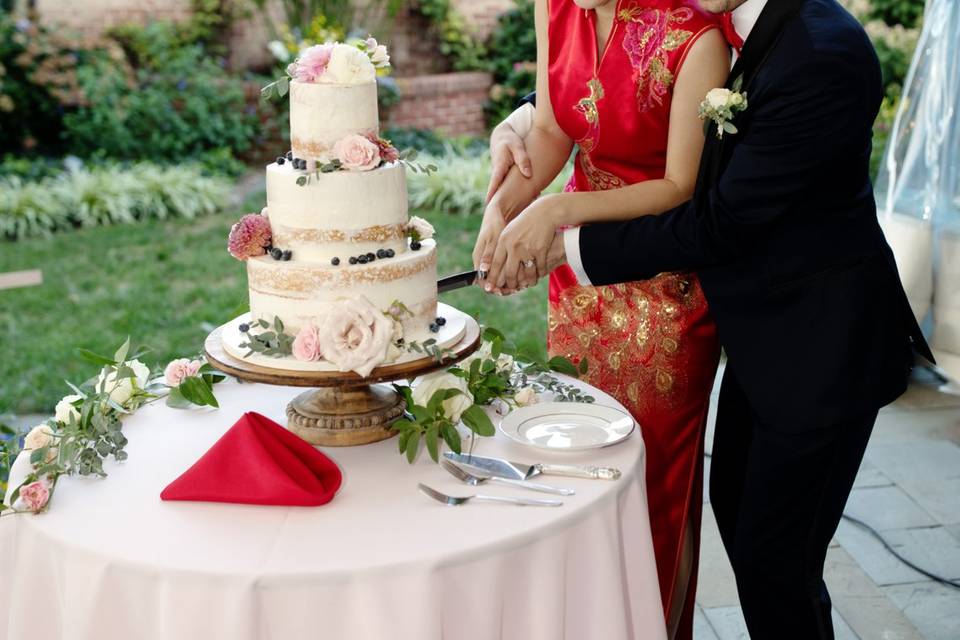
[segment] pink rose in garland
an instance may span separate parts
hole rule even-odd
[[[390,141],[375,135],[371,135],[367,137],[371,142],[377,146],[382,160],[387,163],[395,162],[400,159],[400,154]]]
[[[325,72],[330,61],[334,46],[333,44],[323,44],[312,46],[306,49],[295,62],[288,66],[288,73],[293,79],[303,82],[317,82]]]
[[[348,170],[367,171],[376,168],[381,162],[379,146],[363,135],[351,134],[341,139],[334,145],[333,154],[340,161],[343,168]]]
[[[19,497],[23,502],[29,511],[36,513],[40,512],[46,505],[49,499],[49,489],[45,482],[39,480],[21,487]]]
[[[292,347],[292,354],[297,360],[304,361],[316,361],[321,359],[322,355],[317,327],[313,325],[309,324],[301,328],[294,340]]]
[[[355,299],[344,299],[333,305],[319,330],[319,339],[322,353],[327,360],[337,366],[340,371],[353,371],[364,377],[385,360],[393,332],[393,321],[370,303],[366,298],[361,296]]]
[[[165,369],[165,381],[168,386],[174,387],[178,386],[186,379],[197,375],[203,363],[199,360],[191,360],[184,358],[179,358],[170,362]]]
[[[228,239],[228,251],[239,260],[243,260],[265,254],[272,241],[271,225],[266,217],[255,214],[247,214],[232,227]]]

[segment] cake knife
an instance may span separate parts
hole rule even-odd
[[[437,282],[438,293],[444,293],[472,285],[477,280],[477,270],[472,270],[440,278]]]

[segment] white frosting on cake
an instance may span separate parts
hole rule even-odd
[[[336,302],[364,298],[380,311],[396,310],[396,302],[411,312],[400,317],[404,342],[424,341],[437,335],[429,330],[437,315],[437,287],[436,246],[433,240],[424,240],[418,250],[411,250],[407,236],[408,216],[405,166],[397,162],[372,169],[309,173],[286,162],[266,167],[267,204],[273,247],[289,254],[284,261],[268,255],[247,260],[251,319],[271,322],[279,316],[287,333],[296,334],[306,323],[318,325]],[[329,163],[335,143],[354,133],[369,137],[378,134],[377,91],[373,68],[366,53],[337,45],[324,73],[313,83],[294,81],[290,83],[290,120],[292,151],[294,158]],[[351,150],[342,144],[346,164],[356,168],[376,165],[377,157],[371,154],[368,162],[351,161]],[[383,256],[365,263],[349,264],[350,258],[379,253]],[[304,62],[319,69],[323,51],[316,48],[317,58]],[[297,179],[309,180],[300,186]],[[292,355],[278,361],[291,361]]]
[[[295,334],[304,324],[317,322],[336,300],[363,296],[379,309],[386,312],[396,300],[402,303],[415,315],[402,318],[405,340],[423,340],[430,337],[429,325],[436,319],[437,298],[436,244],[432,241],[424,241],[420,250],[406,252],[391,259],[384,259],[365,264],[332,266],[313,263],[277,261],[268,256],[247,260],[251,315],[255,320],[262,319],[272,322],[275,316],[280,317],[289,332]]]
[[[289,89],[291,146],[295,157],[323,162],[330,161],[332,148],[337,141],[349,134],[376,135],[379,130],[376,82],[345,85],[291,81]]]
[[[405,229],[408,219],[407,197],[404,165],[396,163],[366,172],[340,171],[310,175],[310,183],[300,186],[296,181],[301,172],[297,172],[287,163],[281,166],[274,163],[267,167],[267,192],[268,212],[275,246],[292,251],[294,260],[328,263],[336,256],[346,265],[349,257],[391,248],[397,255],[408,249]]]

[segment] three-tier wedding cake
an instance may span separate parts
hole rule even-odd
[[[280,94],[289,86],[291,151],[266,167],[267,205],[261,213],[247,215],[230,230],[229,251],[246,263],[251,311],[224,334],[224,344],[233,355],[269,366],[307,370],[351,370],[366,376],[376,366],[405,359],[408,345],[450,335],[446,320],[437,316],[436,249],[432,228],[425,220],[408,217],[405,163],[396,149],[379,135],[376,72],[389,61],[385,48],[372,39],[355,44],[325,44],[308,48],[288,69]]]

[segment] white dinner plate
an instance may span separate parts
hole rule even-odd
[[[581,403],[547,402],[516,409],[503,418],[499,427],[501,432],[509,438],[521,444],[541,449],[575,451],[605,447],[622,441],[630,435],[636,426],[634,419],[623,411],[602,405]]]

